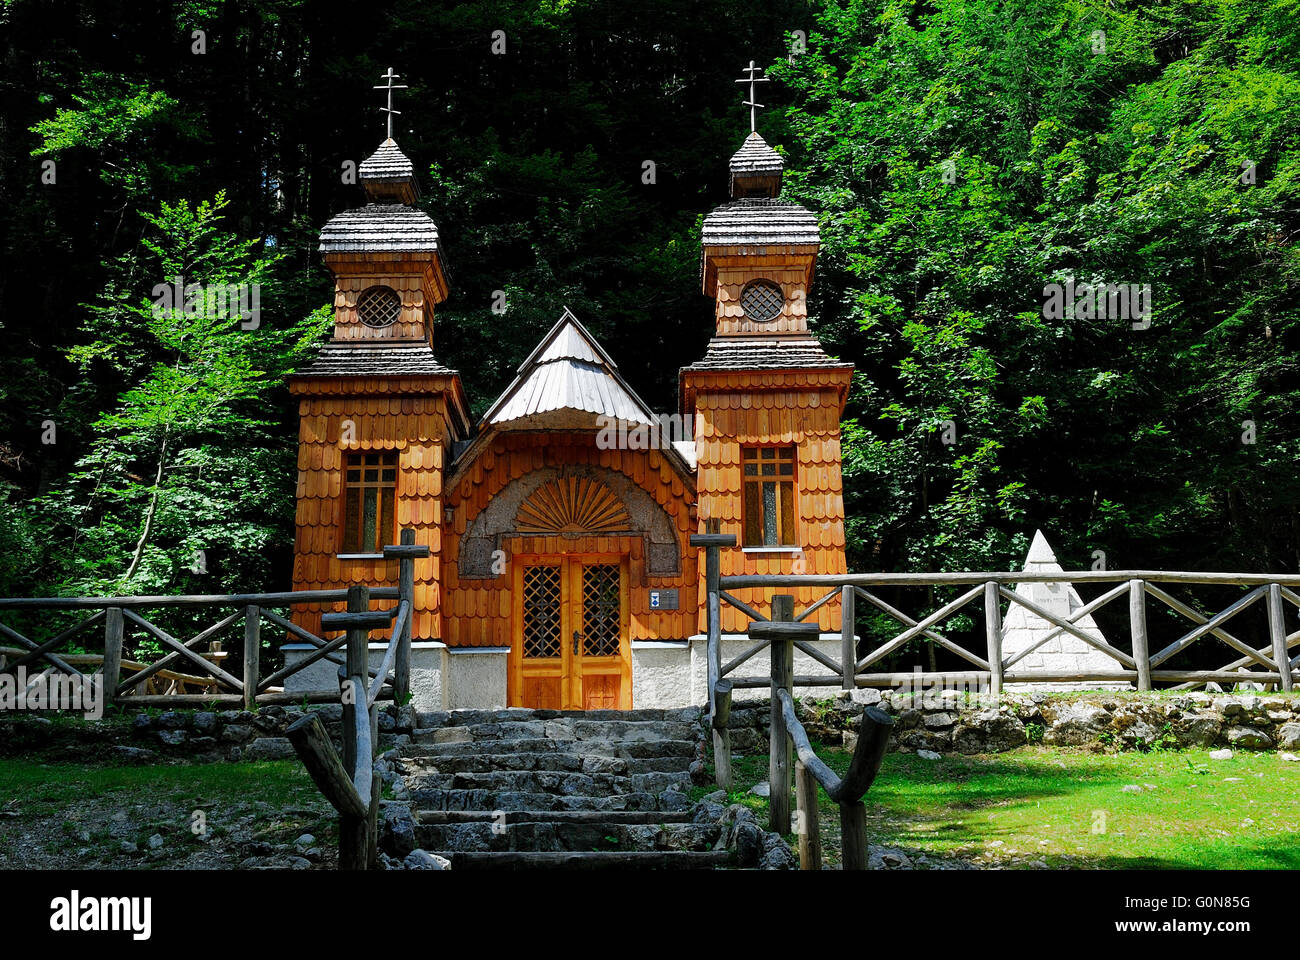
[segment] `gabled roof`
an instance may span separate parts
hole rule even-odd
[[[628,422],[652,424],[656,422],[654,414],[626,383],[618,372],[617,366],[566,306],[562,317],[519,368],[517,377],[483,417],[484,425],[500,425],[519,422],[531,426],[543,427],[562,412],[586,413],[590,418],[605,417]]]
[[[457,450],[449,485],[490,443],[498,430],[569,430],[596,433],[618,421],[633,425],[662,426],[661,421],[622,378],[614,361],[566,306],[560,319],[518,369],[516,378],[481,418],[478,435],[467,447]],[[695,480],[695,467],[680,448],[671,443],[658,450],[692,491]]]

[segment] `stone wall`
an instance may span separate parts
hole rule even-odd
[[[1170,695],[1119,695],[1111,693],[1056,695],[1047,693],[1007,694],[995,703],[957,693],[919,695],[866,688],[823,700],[801,699],[800,714],[811,738],[853,746],[864,706],[873,704],[895,718],[893,749],[971,754],[1004,751],[1030,743],[1109,750],[1193,747],[1292,751],[1300,749],[1300,695],[1214,695],[1198,692]],[[767,752],[768,703],[751,701],[733,706],[731,724],[733,753]]]
[[[16,714],[0,718],[0,756],[37,756],[74,762],[92,757],[97,760],[124,764],[191,760],[200,762],[292,759],[297,756],[285,734],[287,727],[308,711],[300,707],[266,706],[255,712],[188,710],[147,712],[95,721],[35,714]],[[388,705],[379,712],[379,754],[401,744],[415,726],[415,711]],[[337,703],[308,708],[320,717],[340,751],[342,706]]]

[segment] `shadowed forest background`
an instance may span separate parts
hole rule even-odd
[[[332,284],[315,248],[321,224],[362,197],[341,175],[384,139],[379,76],[390,65],[403,77],[394,136],[421,176],[422,200],[441,232],[453,292],[435,316],[435,352],[460,373],[479,414],[567,304],[603,343],[633,386],[658,411],[676,411],[676,370],[700,357],[713,327],[712,304],[699,290],[701,216],[726,199],[727,161],[749,129],[737,76],[750,58],[769,71],[758,129],[787,159],[785,195],[818,213],[824,238],[809,309],[827,351],[858,366],[843,435],[851,571],[1007,569],[1020,563],[1035,527],[1043,527],[1066,568],[1090,567],[1101,550],[1109,567],[1295,572],[1300,564],[1300,375],[1300,255],[1300,1],[1290,0],[1125,3],[658,0],[316,3],[5,0],[0,14],[0,595],[210,593],[289,588],[298,427],[283,379],[328,327]],[[261,327],[152,317],[151,289],[179,272],[190,283],[262,283]],[[1042,318],[1043,286],[1073,277],[1078,282],[1151,283],[1154,308],[1146,331],[1119,320]],[[506,54],[492,54],[492,31],[506,32]],[[506,314],[491,312],[494,290],[507,292]],[[205,31],[206,53],[193,53],[193,30]]]

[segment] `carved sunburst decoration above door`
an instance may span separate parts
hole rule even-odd
[[[520,506],[517,519],[517,533],[524,534],[595,533],[629,530],[632,522],[622,501],[600,482],[584,477],[561,477],[544,483]]]

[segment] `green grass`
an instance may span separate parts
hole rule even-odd
[[[302,766],[295,761],[124,766],[104,766],[0,758],[0,809],[14,815],[0,820],[0,852],[20,863],[32,855],[27,843],[34,840],[47,855],[65,857],[69,866],[164,866],[207,848],[193,830],[195,811],[202,811],[211,839],[221,841],[237,829],[246,838],[273,844],[290,842],[304,831],[316,834],[324,847],[336,833],[335,820]],[[166,855],[159,863],[152,860],[122,861],[118,847],[121,840],[132,840],[142,847],[153,832],[166,836]]]
[[[989,865],[1112,868],[1300,869],[1300,765],[1267,753],[1237,753],[1228,761],[1212,761],[1205,750],[1163,751],[1104,755],[1030,746],[1004,754],[922,760],[913,754],[889,753],[867,798],[870,842],[900,847],[910,854],[961,858]],[[733,764],[737,782],[729,800],[752,806],[765,824],[769,801],[746,792],[753,783],[767,778],[767,756],[762,754],[741,758]],[[829,864],[838,861],[838,808],[820,794],[822,833]],[[818,744],[817,752],[841,776],[848,767],[849,753]]]

